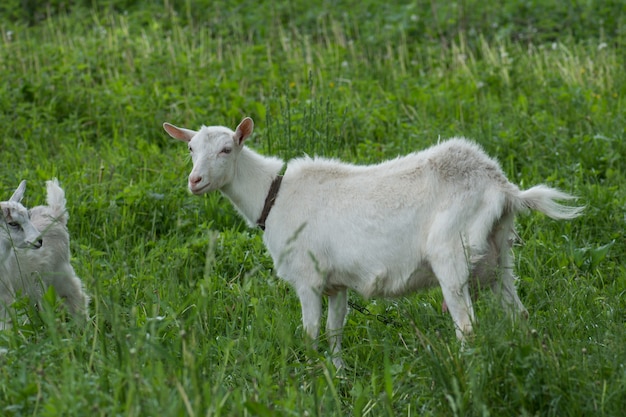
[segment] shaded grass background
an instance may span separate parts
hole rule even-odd
[[[29,181],[26,203],[31,206],[44,201],[44,180],[57,175],[67,192],[74,266],[93,296],[93,321],[84,330],[63,319],[63,310],[49,293],[49,308],[37,312],[23,299],[17,305],[32,321],[1,334],[0,409],[4,415],[457,415],[619,415],[626,400],[625,210],[624,7],[620,2],[508,2],[322,2],[119,1],[99,2],[3,2],[0,89],[0,187],[6,197],[23,178]],[[229,204],[216,194],[197,198],[184,189],[190,165],[184,149],[161,132],[163,120],[193,128],[203,124],[235,125],[246,114],[255,118],[254,148],[287,158],[307,153],[338,157],[359,163],[370,163],[429,146],[441,138],[457,135],[472,137],[500,161],[511,180],[525,187],[544,182],[580,196],[587,209],[583,217],[571,222],[555,222],[534,214],[518,220],[524,246],[516,248],[520,296],[531,313],[528,322],[511,323],[488,295],[477,302],[478,329],[470,348],[460,351],[449,317],[440,313],[441,293],[436,290],[395,300],[354,300],[401,324],[397,329],[352,311],[346,327],[345,354],[349,369],[337,377],[322,342],[318,353],[308,351],[302,339],[299,304],[291,289],[274,276],[258,230],[248,230]]]

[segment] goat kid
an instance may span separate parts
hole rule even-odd
[[[261,156],[243,144],[253,131],[253,120],[245,117],[235,130],[220,126],[202,127],[198,132],[164,123],[164,129],[173,138],[187,142],[193,165],[188,181],[189,191],[198,195],[218,189],[228,198],[250,225],[265,226],[264,242],[273,258],[277,275],[292,284],[300,299],[304,330],[314,340],[318,337],[322,312],[322,295],[328,296],[328,315],[326,325],[335,366],[342,366],[341,352],[342,330],[347,310],[347,289],[352,289],[364,296],[398,296],[421,289],[439,285],[459,339],[471,332],[474,315],[469,284],[488,286],[499,296],[504,307],[523,315],[528,315],[516,292],[511,247],[514,236],[514,218],[517,213],[535,209],[554,219],[571,219],[579,216],[583,208],[563,206],[555,201],[575,199],[570,195],[542,184],[523,191],[508,181],[498,163],[487,156],[477,144],[461,138],[447,140],[423,151],[370,166],[359,166],[322,158],[299,158],[289,161],[281,183],[277,180],[284,161],[274,157]],[[276,195],[277,182],[281,185]]]
[[[8,269],[14,290],[20,290],[29,296],[32,301],[40,303],[43,295],[49,286],[53,287],[58,295],[62,298],[68,309],[75,316],[82,319],[87,318],[89,297],[85,292],[81,281],[77,276],[70,262],[70,240],[67,228],[68,216],[66,209],[65,193],[56,180],[46,181],[47,193],[47,205],[36,206],[30,210],[30,219],[33,225],[40,231],[43,238],[43,243],[38,251],[27,248],[16,248],[13,255],[9,260],[9,265]]]

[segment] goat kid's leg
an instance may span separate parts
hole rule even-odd
[[[88,318],[88,311],[89,297],[84,291],[81,280],[77,277],[73,268],[71,265],[68,264],[61,267],[51,283],[58,295],[63,299],[71,314],[77,317]]]
[[[333,363],[337,369],[342,368],[344,365],[341,355],[342,334],[345,318],[347,311],[347,290],[344,289],[328,297],[328,314],[326,328],[332,354],[332,359]]]
[[[5,303],[0,302],[0,330],[4,330],[9,328],[11,327],[11,323],[10,316],[4,304]]]
[[[9,309],[14,300],[14,291],[12,285],[0,279],[0,330],[11,328],[11,319]],[[2,267],[0,263],[0,272],[3,272]]]

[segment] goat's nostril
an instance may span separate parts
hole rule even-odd
[[[195,185],[201,182],[202,181],[202,177],[199,176],[189,177],[189,182],[194,185]]]

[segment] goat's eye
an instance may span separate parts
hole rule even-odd
[[[230,148],[224,148],[222,151],[223,154],[230,154],[232,151],[232,149]]]
[[[20,226],[21,225],[17,222],[12,221],[7,223],[10,227],[16,228],[19,228]]]

